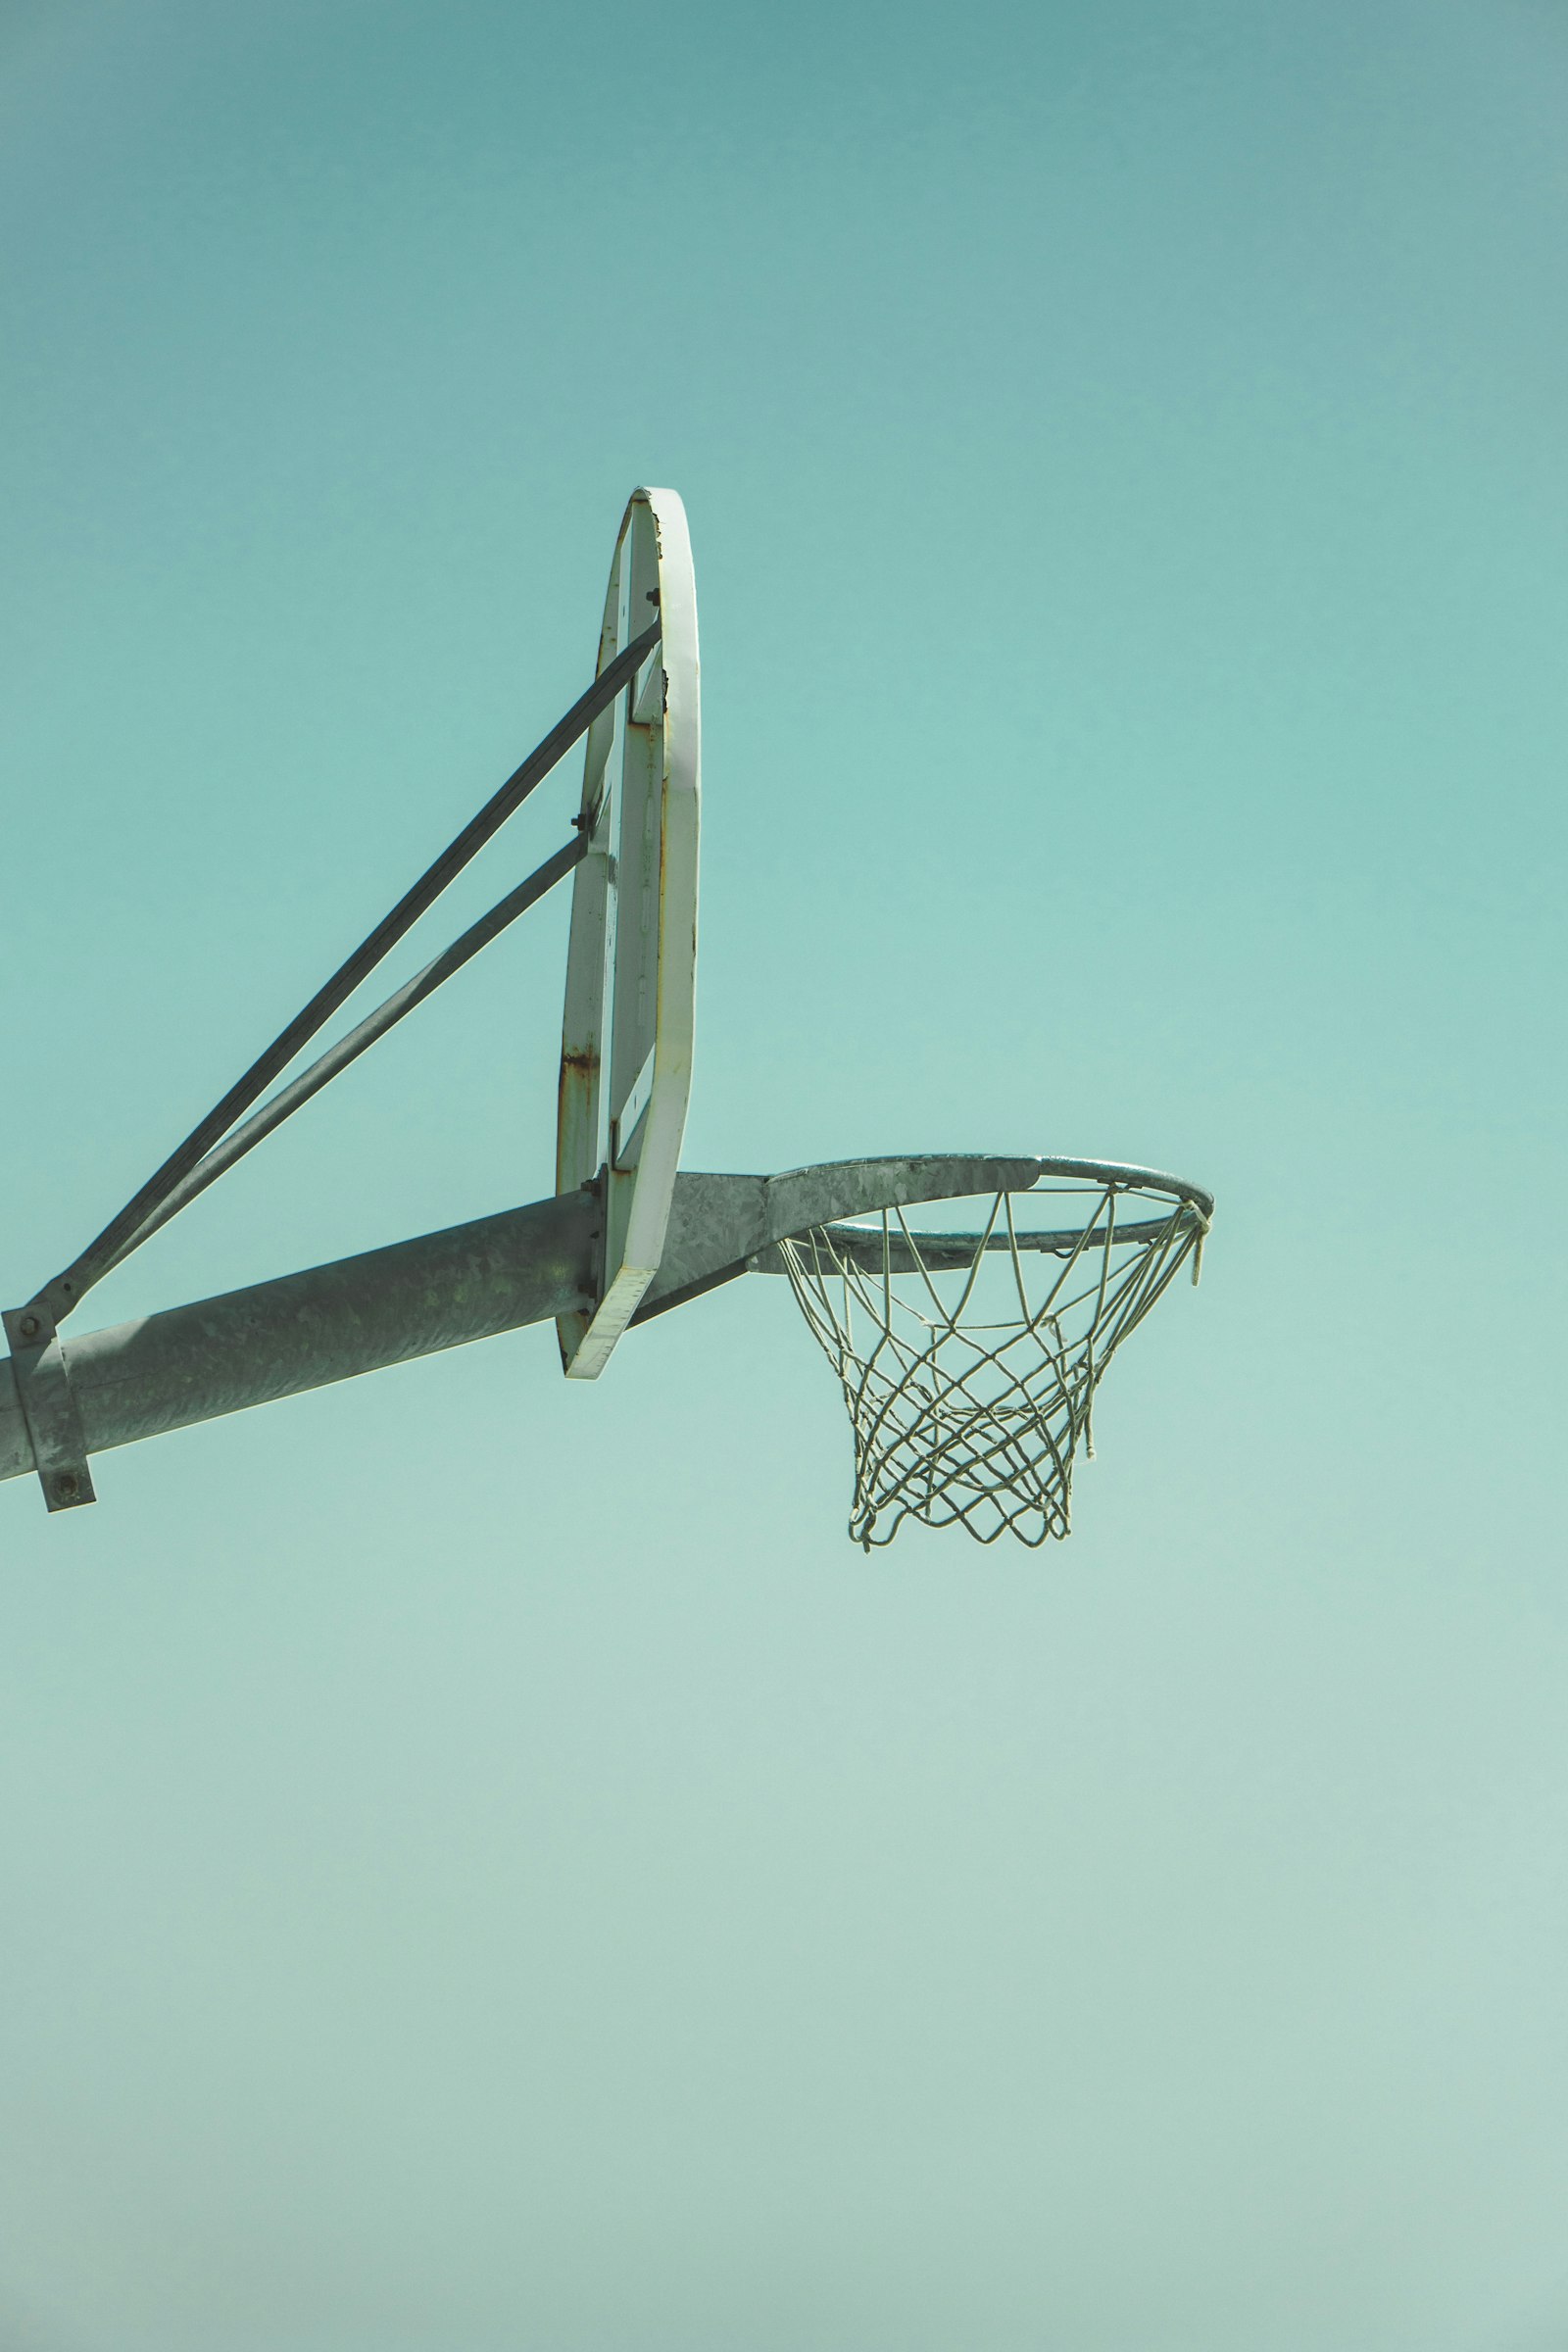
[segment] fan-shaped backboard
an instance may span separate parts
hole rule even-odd
[[[671,490],[638,489],[631,498],[616,541],[599,648],[600,671],[658,616],[662,638],[624,693],[595,722],[588,738],[580,823],[591,843],[575,878],[568,956],[559,1108],[557,1192],[597,1185],[602,1208],[603,1269],[595,1310],[559,1318],[562,1354],[568,1377],[597,1377],[659,1268],[678,1164],[692,1073],[700,795],[700,685],[694,574],[684,505]]]

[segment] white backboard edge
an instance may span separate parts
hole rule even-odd
[[[700,795],[700,677],[694,572],[684,507],[671,490],[638,489],[629,502],[617,541],[600,639],[599,669],[645,627],[656,599],[663,635],[641,674],[589,733],[581,809],[591,848],[576,872],[569,942],[558,1129],[557,1190],[563,1194],[595,1183],[602,1207],[603,1276],[596,1309],[557,1323],[567,1377],[597,1378],[654,1278],[662,1253],[689,1099],[693,1061]]]

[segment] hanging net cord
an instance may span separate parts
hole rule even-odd
[[[981,1544],[1008,1532],[1032,1546],[1069,1534],[1072,1475],[1078,1448],[1093,1456],[1092,1410],[1096,1391],[1114,1352],[1187,1262],[1197,1282],[1208,1218],[1197,1204],[1139,1187],[1094,1186],[1088,1215],[1070,1231],[1019,1233],[1010,1193],[997,1193],[981,1233],[912,1233],[898,1207],[867,1224],[821,1226],[780,1245],[780,1254],[803,1313],[840,1379],[855,1437],[855,1492],[848,1532],[867,1549],[890,1542],[906,1517],[936,1528],[958,1523]],[[1038,1213],[1040,1192],[1020,1197]]]

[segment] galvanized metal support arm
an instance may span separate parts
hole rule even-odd
[[[60,1350],[87,1451],[97,1452],[591,1305],[599,1208],[586,1190],[519,1207],[441,1232],[70,1340]],[[13,1361],[0,1362],[0,1481],[54,1466],[36,1459]]]
[[[597,1185],[63,1343],[52,1332],[21,1328],[31,1308],[6,1316],[16,1356],[0,1363],[0,1481],[37,1470],[53,1509],[93,1498],[86,1455],[527,1325],[594,1308],[602,1265],[603,1208]],[[929,1154],[827,1163],[771,1176],[682,1173],[676,1179],[663,1256],[637,1322],[751,1270],[777,1271],[779,1242],[840,1219],[1003,1189],[1024,1193],[1047,1177],[1079,1178],[1111,1188],[1152,1186],[1189,1204],[1205,1227],[1214,1204],[1202,1189],[1151,1171],[1077,1159]],[[1074,1237],[1046,1232],[1035,1243],[1051,1249]],[[61,1478],[77,1482],[70,1492],[50,1486]]]
[[[677,1178],[661,1267],[633,1322],[639,1323],[752,1270],[772,1270],[777,1244],[808,1229],[893,1206],[907,1206],[1006,1188],[1026,1191],[1044,1174],[1072,1163],[1017,1157],[922,1154],[822,1163],[770,1176],[683,1173]]]

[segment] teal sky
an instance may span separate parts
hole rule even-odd
[[[1114,1367],[1066,1547],[1007,1553],[913,1532],[868,1562],[847,1543],[849,1445],[833,1381],[778,1283],[746,1282],[631,1336],[598,1386],[565,1385],[538,1330],[103,1458],[99,1508],[50,1520],[22,1481],[0,1490],[0,2352],[1558,2352],[1568,2337],[1568,1674],[1560,1274],[1568,17],[1554,0],[1197,0],[572,10],[468,0],[12,0],[0,30],[7,955],[0,1286],[19,1300],[93,1233],[586,683],[615,523],[635,482],[673,484],[691,514],[704,639],[706,788],[699,1058],[687,1164],[744,1170],[919,1148],[1081,1152],[1168,1166],[1213,1187],[1220,1213],[1200,1291],[1175,1293]],[[565,899],[485,957],[102,1290],[85,1319],[107,1322],[499,1208],[549,1190]],[[550,784],[402,953],[399,977],[563,838],[576,771]]]

